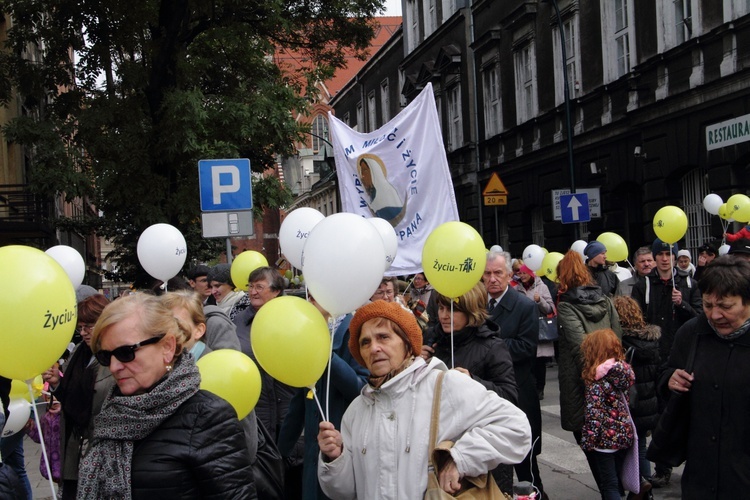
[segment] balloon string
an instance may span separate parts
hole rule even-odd
[[[625,260],[631,270],[631,271],[635,273],[636,271],[632,263],[626,258]]]
[[[311,391],[313,395],[314,399],[316,403],[322,419],[327,422],[327,419],[324,413],[322,408],[314,385],[312,385],[308,387]]]
[[[675,276],[676,272],[673,271],[672,274],[672,284],[673,290],[675,287]],[[674,244],[670,243],[670,256],[671,260],[673,258],[672,255],[673,245]]]
[[[326,411],[325,416],[328,421],[329,409],[329,402],[331,390],[330,389],[331,368],[333,348],[334,328],[334,320],[332,316],[329,316],[328,321],[328,326],[331,339],[328,364],[327,370],[326,391]]]
[[[56,498],[57,494],[55,488],[52,477],[48,454],[46,448],[42,428],[40,422],[37,406],[36,404],[32,404],[33,412],[36,426],[39,433],[40,443],[47,473],[47,475],[53,498]],[[32,384],[32,379],[28,379],[26,382],[28,387],[31,400],[34,401],[33,389]]]
[[[455,368],[454,351],[454,341],[453,337],[454,329],[454,323],[453,319],[454,309],[453,307],[454,303],[451,299],[450,309],[450,313],[451,319],[450,323],[451,355],[451,369]]]

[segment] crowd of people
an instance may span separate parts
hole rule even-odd
[[[489,250],[482,279],[461,297],[448,297],[433,289],[424,273],[383,279],[366,305],[336,318],[308,296],[332,328],[332,354],[328,368],[316,385],[316,393],[327,400],[326,420],[307,389],[290,387],[261,370],[261,397],[251,413],[239,421],[229,402],[201,389],[196,361],[213,350],[234,349],[252,358],[251,329],[255,315],[266,303],[283,294],[288,283],[278,269],[263,266],[249,273],[246,293],[233,283],[229,264],[194,266],[183,280],[170,280],[168,293],[158,286],[111,300],[87,286],[79,288],[77,333],[70,351],[42,374],[51,413],[59,422],[55,478],[62,498],[306,498],[423,498],[433,466],[438,487],[451,495],[468,487],[468,479],[486,474],[505,493],[512,494],[514,481],[531,483],[539,499],[553,498],[556,492],[545,489],[537,460],[542,448],[542,410],[547,364],[557,362],[561,428],[571,432],[582,449],[603,500],[652,498],[653,490],[671,484],[671,465],[647,460],[649,438],[673,393],[690,394],[690,431],[682,487],[683,498],[726,498],[748,490],[750,475],[748,372],[750,365],[750,241],[738,237],[724,257],[708,244],[699,248],[695,264],[690,252],[658,240],[632,253],[632,276],[621,280],[608,258],[606,246],[594,240],[580,253],[570,249],[559,262],[553,282],[503,250]],[[19,439],[3,441],[3,460],[18,472],[16,498],[31,498]],[[8,411],[6,380],[0,380],[5,417]],[[634,464],[637,483],[624,479]],[[32,419],[25,431],[34,432]]]

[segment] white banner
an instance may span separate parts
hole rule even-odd
[[[369,133],[361,133],[353,130],[329,112],[329,120],[336,163],[343,211],[358,214],[368,218],[379,217],[388,221],[394,227],[398,241],[398,253],[386,275],[407,275],[423,270],[421,255],[425,240],[436,227],[445,222],[459,220],[454,191],[443,143],[432,87],[429,83],[418,97],[393,119],[377,130]]]

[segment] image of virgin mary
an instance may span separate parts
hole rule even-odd
[[[373,216],[385,219],[395,227],[405,215],[407,205],[406,200],[401,198],[395,187],[388,181],[386,168],[381,159],[376,155],[361,155],[357,160],[359,177],[365,192],[364,198]]]

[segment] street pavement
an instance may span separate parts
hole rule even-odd
[[[552,367],[547,369],[547,381],[545,389],[545,398],[541,402],[543,426],[542,452],[538,460],[543,483],[551,500],[594,500],[600,498],[594,481],[582,451],[575,443],[572,433],[561,429],[559,415],[560,411],[559,400],[559,391],[557,379],[557,367]],[[28,475],[31,483],[34,500],[52,499],[53,497],[48,481],[41,476],[40,471],[41,446],[26,437],[25,442],[25,455]],[[654,490],[654,498],[659,499],[679,499],[681,495],[680,482],[683,467],[674,469],[669,487]]]

